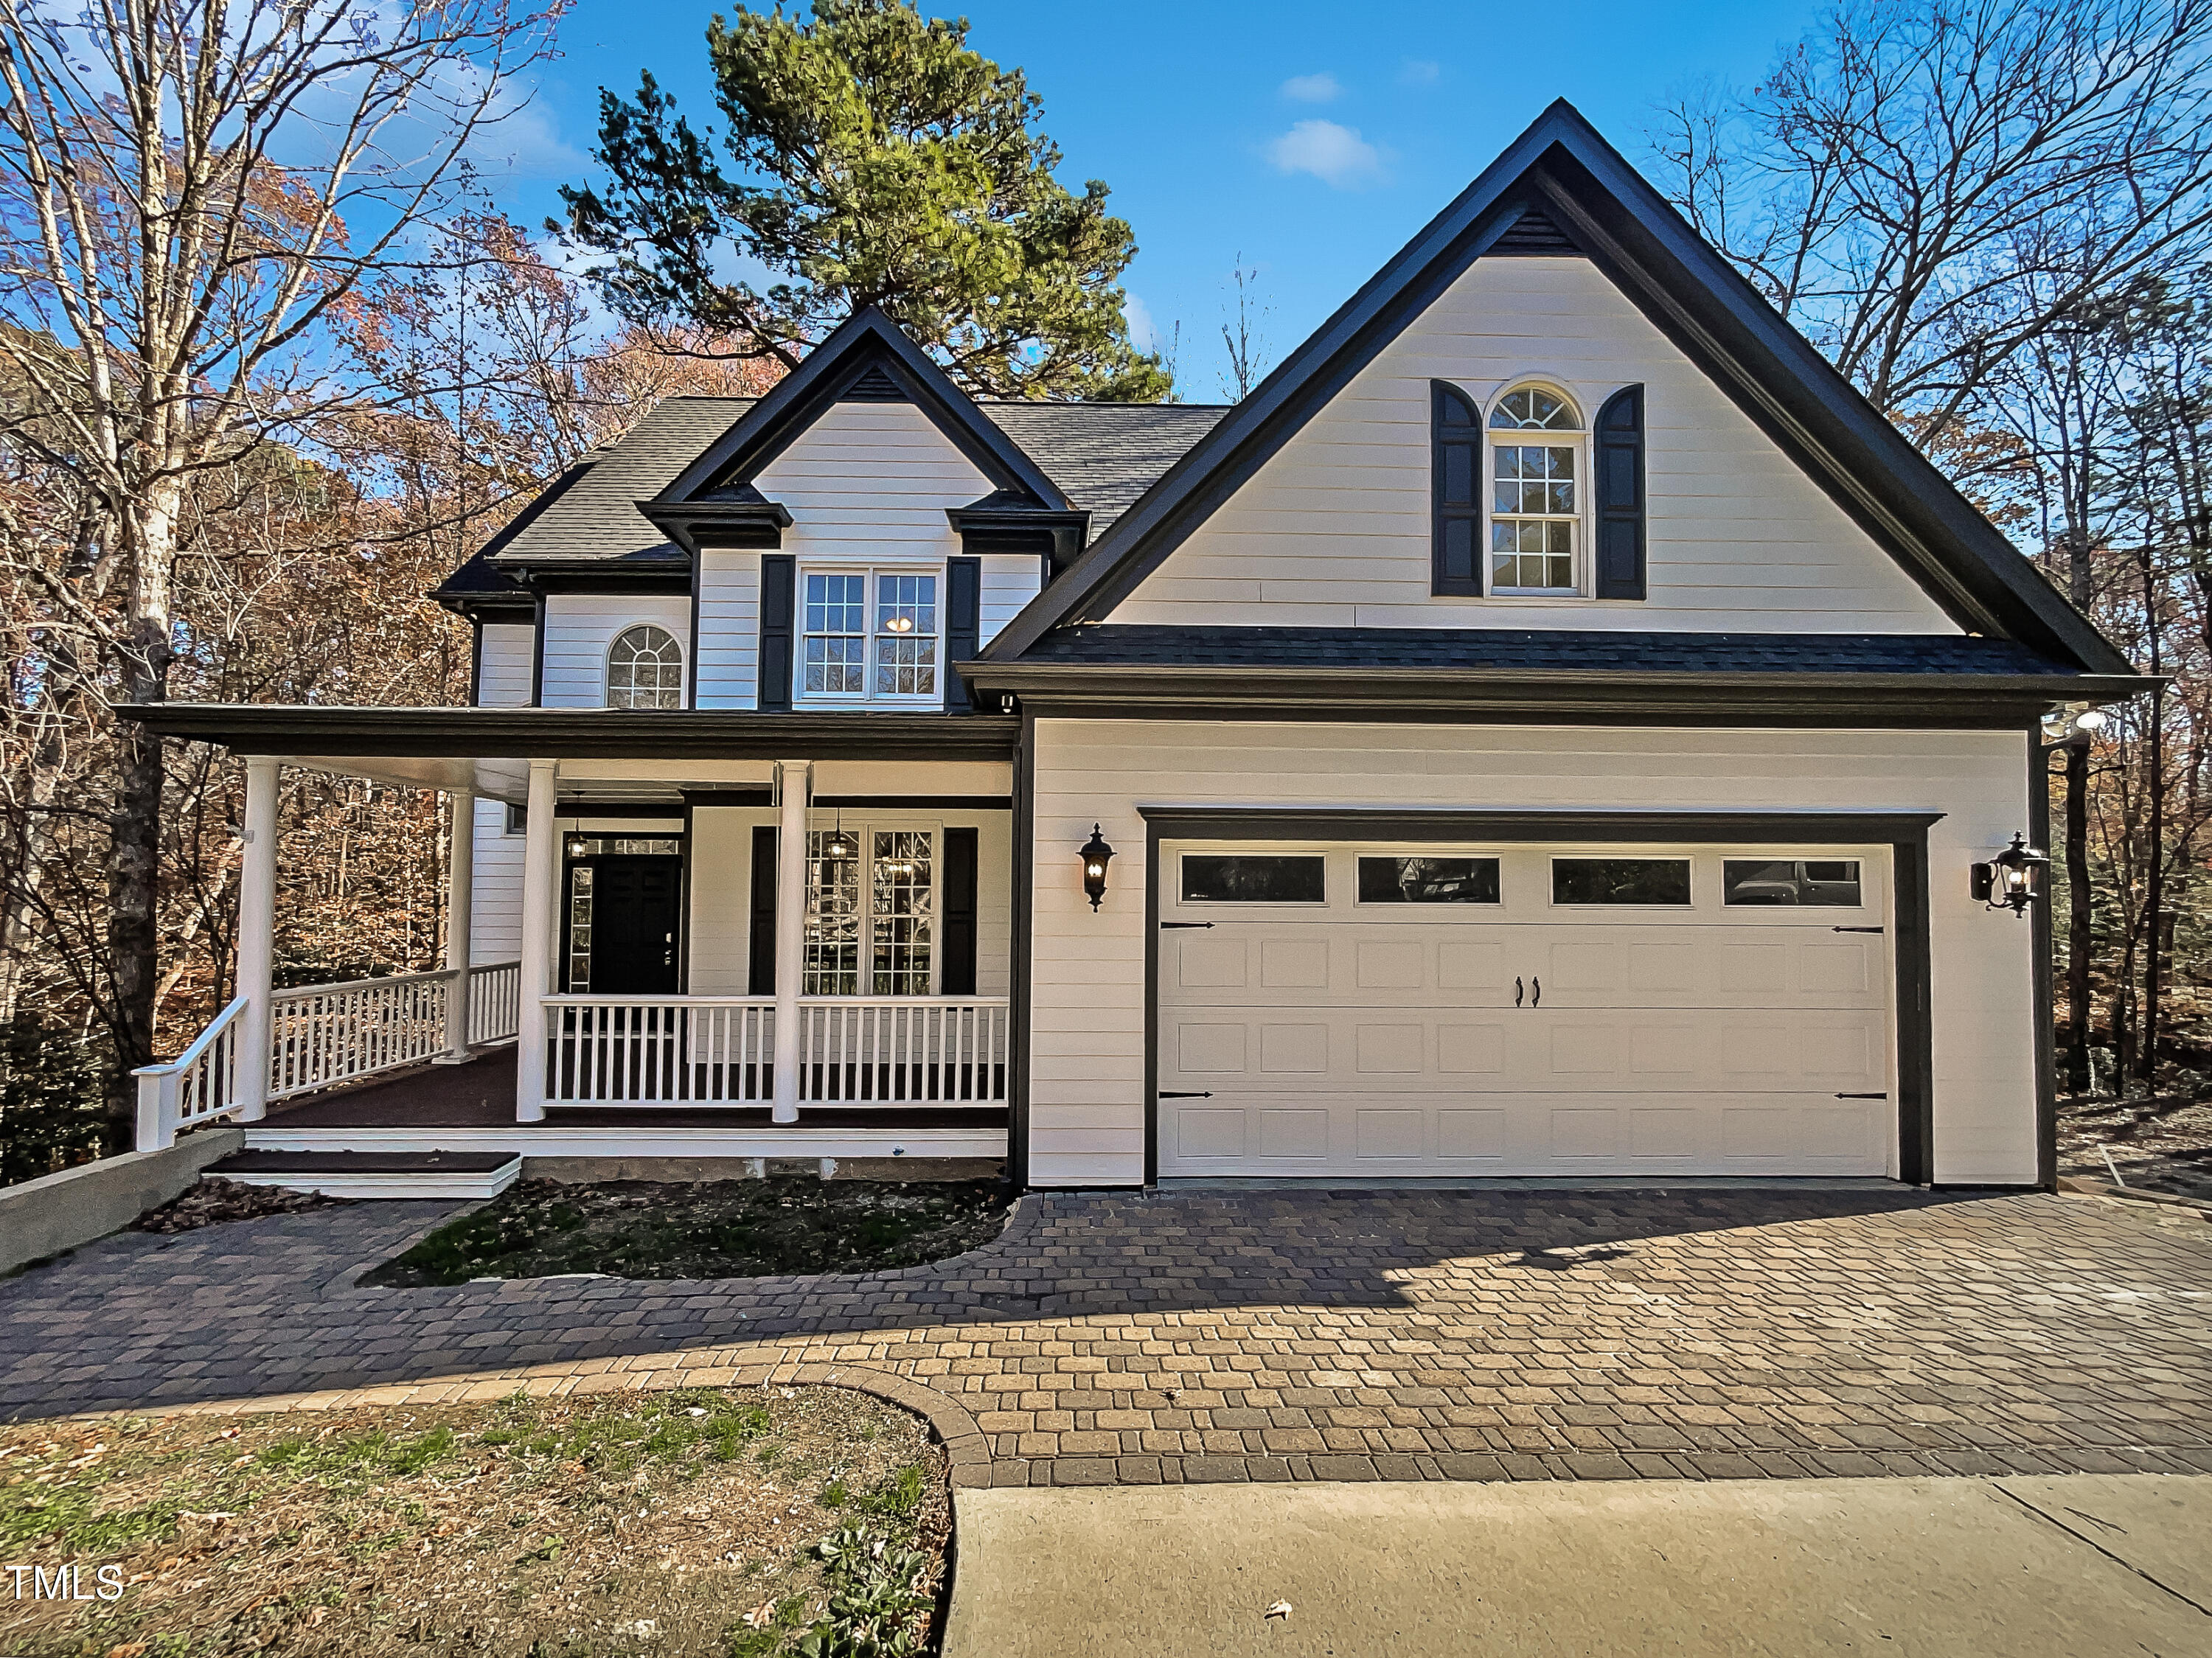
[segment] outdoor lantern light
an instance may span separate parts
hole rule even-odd
[[[587,840],[579,833],[569,837],[567,845],[568,855],[571,858],[581,858],[586,855],[589,850]]]
[[[823,848],[823,855],[830,861],[849,861],[857,856],[858,848],[854,841],[842,830],[841,807],[836,827]]]
[[[1079,853],[1083,866],[1084,888],[1095,912],[1100,908],[1106,890],[1108,865],[1114,855],[1114,849],[1103,840],[1101,825],[1094,823],[1093,834]]]
[[[2027,846],[2021,835],[2015,833],[2008,847],[1991,859],[1972,865],[1972,895],[1992,909],[2010,908],[2016,915],[2024,914],[2031,904],[2045,897],[2050,859],[2045,853]]]

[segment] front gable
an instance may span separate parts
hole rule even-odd
[[[2126,659],[1563,100],[1547,112],[1171,470],[1000,637],[989,659],[1009,667],[1060,628],[1194,612],[1286,626],[1302,610],[1319,625],[1652,630],[1972,634],[2022,643],[2064,671],[2125,676]],[[1656,479],[1681,518],[1649,548],[1658,601],[1585,599],[1577,604],[1437,597],[1452,586],[1427,579],[1429,392],[1438,379],[1491,396],[1521,377],[1649,386]],[[1469,604],[1494,607],[1473,622],[1447,618]]]
[[[1960,625],[1589,259],[1570,253],[1480,258],[1417,314],[1103,619],[1116,624],[1959,634]],[[1534,383],[1565,393],[1587,422],[1624,387],[1644,386],[1645,598],[1623,600],[1594,596],[1587,476],[1576,533],[1582,595],[1554,599],[1432,593],[1431,420],[1437,384],[1458,389],[1481,418],[1513,388]],[[1587,467],[1587,440],[1571,452]]]

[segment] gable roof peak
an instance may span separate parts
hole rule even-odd
[[[1556,99],[1463,191],[1172,466],[1054,582],[1002,629],[983,655],[1001,662],[1024,654],[1055,626],[1103,619],[1409,324],[1534,210],[1580,252],[1964,628],[2006,638],[2098,673],[2132,672],[2124,657],[1619,153],[1566,99]]]
[[[664,505],[684,504],[709,491],[750,483],[754,477],[836,403],[849,397],[869,401],[899,400],[913,404],[998,488],[1025,494],[1047,508],[1065,509],[1070,505],[1058,486],[993,422],[972,398],[878,306],[871,303],[855,311],[665,487],[655,500]]]

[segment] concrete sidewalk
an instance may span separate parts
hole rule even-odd
[[[2192,1658],[2212,1651],[2212,1477],[2081,1475],[2044,1478],[1473,1485],[1332,1485],[964,1491],[957,1493],[957,1564],[944,1658],[1182,1658],[1186,1655],[1512,1655],[1514,1658],[1606,1658],[1611,1655],[1887,1655],[1890,1658]]]

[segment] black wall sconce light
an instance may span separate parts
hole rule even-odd
[[[1992,910],[2009,908],[2016,916],[2025,914],[2032,904],[2045,897],[2050,859],[2045,853],[2027,845],[2022,835],[2015,833],[2008,847],[1989,860],[1971,865],[1971,895]]]
[[[1101,825],[1095,823],[1092,835],[1079,853],[1082,861],[1084,888],[1094,912],[1099,908],[1106,891],[1108,865],[1115,855],[1114,849],[1103,840]]]
[[[580,833],[571,835],[567,840],[567,853],[570,859],[580,859],[588,855],[590,849],[588,840]]]

